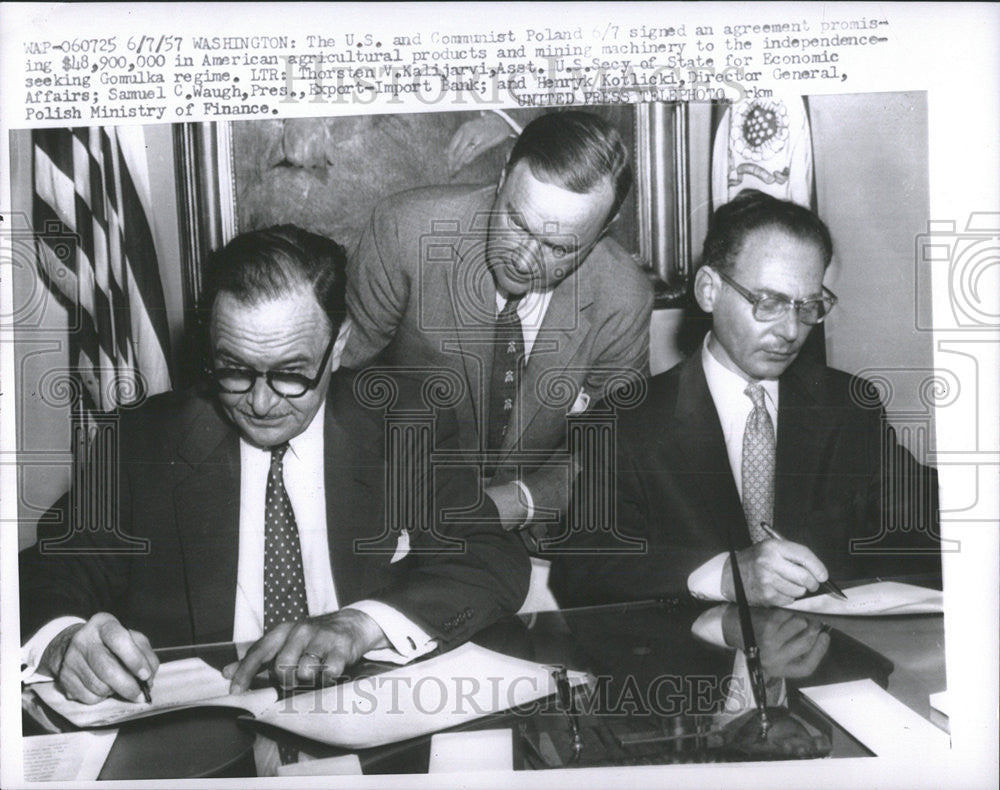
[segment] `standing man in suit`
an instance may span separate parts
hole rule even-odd
[[[903,575],[927,582],[939,574],[936,475],[899,446],[871,383],[798,356],[812,327],[824,320],[837,299],[822,283],[833,252],[828,228],[811,210],[749,189],[716,211],[704,244],[703,263],[694,280],[696,300],[713,322],[699,353],[651,380],[647,399],[638,408],[619,410],[617,425],[617,531],[576,535],[576,546],[599,552],[556,560],[551,583],[562,605],[692,593],[702,598],[734,600],[728,547],[733,544],[751,604],[784,605],[815,589],[831,575],[840,580]],[[635,540],[640,552],[622,553],[622,537]],[[866,553],[856,541],[876,538]]]
[[[359,368],[374,362],[421,371],[452,370],[466,393],[458,408],[461,446],[482,460],[487,493],[495,502],[506,530],[530,526],[539,535],[562,519],[574,473],[566,453],[566,415],[601,399],[609,388],[647,373],[652,290],[646,277],[607,232],[631,186],[632,172],[624,145],[616,129],[593,114],[573,111],[544,115],[531,122],[520,135],[496,187],[440,187],[414,190],[390,197],[377,208],[349,265],[348,308],[356,326],[343,355],[344,366]]]
[[[345,255],[338,244],[289,225],[240,235],[215,254],[206,269],[212,282],[207,293],[211,393],[170,392],[119,418],[116,511],[118,532],[70,513],[70,543],[61,540],[56,554],[41,542],[21,555],[21,620],[25,665],[57,680],[69,696],[89,704],[115,693],[131,700],[140,694],[136,679],[150,679],[158,667],[152,646],[257,640],[239,666],[226,667],[234,692],[244,688],[262,665],[283,669],[282,683],[333,678],[364,655],[402,663],[438,647],[450,648],[502,615],[517,610],[527,590],[528,562],[519,541],[500,529],[496,510],[486,501],[469,519],[406,533],[412,524],[386,524],[383,415],[359,404],[350,377],[336,371],[351,325],[345,318]],[[435,513],[475,501],[475,476],[441,469],[435,477]],[[365,551],[387,530],[398,531],[394,552]],[[125,553],[119,532],[147,546],[142,553]],[[456,428],[438,415],[439,441]]]

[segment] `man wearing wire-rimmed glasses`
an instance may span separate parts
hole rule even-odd
[[[643,551],[631,554],[599,551],[613,530],[578,536],[577,547],[597,552],[559,559],[553,566],[552,585],[561,603],[588,603],[690,593],[705,599],[734,599],[727,549],[732,541],[751,604],[784,605],[817,589],[831,577],[841,580],[894,576],[934,582],[939,571],[936,476],[897,443],[872,384],[799,355],[810,333],[835,307],[838,298],[822,283],[834,251],[828,228],[817,215],[805,207],[748,189],[714,213],[705,242],[702,262],[694,282],[694,297],[713,322],[699,353],[651,380],[647,399],[637,408],[617,411],[616,533],[646,541]],[[875,552],[852,551],[852,541],[871,537]]]

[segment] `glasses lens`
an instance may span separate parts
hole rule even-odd
[[[806,302],[798,306],[797,311],[799,320],[808,325],[815,325],[823,322],[826,316],[832,308],[834,301],[827,298],[820,299]]]
[[[764,297],[757,302],[754,308],[754,317],[760,321],[771,321],[781,318],[786,312],[789,306],[787,301],[771,297]]]
[[[222,369],[213,371],[214,378],[218,386],[224,391],[232,393],[243,393],[249,391],[253,386],[255,379],[255,375],[253,372],[239,369]]]
[[[297,374],[273,373],[270,376],[270,384],[275,392],[284,397],[298,397],[304,394],[309,387],[310,381],[304,377]]]

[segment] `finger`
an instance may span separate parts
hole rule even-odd
[[[825,632],[819,634],[809,649],[800,657],[789,663],[789,673],[794,672],[796,677],[806,677],[812,674],[816,669],[829,649],[830,641],[829,635]]]
[[[763,578],[774,579],[779,579],[798,588],[798,593],[793,593],[782,586],[783,590],[790,594],[796,594],[796,597],[803,595],[808,589],[814,589],[818,586],[818,582],[808,570],[794,559],[789,558],[782,549],[762,556],[758,561],[759,572]]]
[[[774,642],[779,645],[786,644],[810,628],[810,622],[806,619],[790,611],[786,613],[791,615],[785,619],[777,629],[774,634]],[[819,630],[819,626],[815,626],[813,633]]]
[[[252,679],[260,669],[272,660],[278,653],[285,641],[286,636],[292,624],[287,623],[277,626],[254,643],[240,662],[233,674],[230,686],[230,694],[236,694],[241,693],[248,688]]]
[[[68,679],[73,677],[80,688],[88,692],[95,700],[103,699],[111,695],[115,690],[101,678],[90,664],[89,657],[82,651],[71,646],[67,651],[60,677]],[[139,686],[135,685],[137,695]]]
[[[150,672],[150,677],[145,679],[151,683],[159,667],[160,663],[147,637],[139,631],[129,631],[135,644],[142,653]]]
[[[805,579],[805,586],[814,591],[819,584],[827,580],[829,575],[825,566],[808,547],[789,541],[778,541],[778,550],[785,559],[803,569],[808,575]]]
[[[817,625],[806,629],[793,638],[781,645],[778,651],[778,657],[785,662],[792,662],[809,652],[815,644],[820,629]]]
[[[297,685],[300,680],[304,683],[311,683],[316,672],[316,658],[312,656],[304,656],[303,653],[312,642],[318,630],[315,624],[308,622],[299,622],[292,627],[284,643],[274,658],[274,668],[282,687],[288,688]],[[322,645],[315,645],[316,649],[311,652],[323,658],[327,651]]]
[[[313,639],[305,647],[300,656],[296,674],[297,679],[302,682],[317,685],[326,685],[329,676],[333,674],[337,665],[337,657],[335,653],[332,659],[334,663],[333,667],[328,666],[327,659],[328,649],[324,644]]]
[[[86,659],[89,666],[98,679],[111,688],[114,693],[124,699],[131,700],[138,700],[143,696],[136,675],[121,663],[117,656],[102,644],[93,646],[87,652]]]
[[[123,626],[116,620],[110,620],[98,626],[98,633],[104,646],[112,658],[116,659],[124,669],[134,677],[144,681],[152,678],[152,667],[143,650],[136,643],[131,632]],[[104,658],[100,654],[95,655],[103,664]]]
[[[108,697],[111,693],[109,688],[105,694],[96,694],[84,685],[79,675],[70,668],[66,667],[57,680],[57,684],[67,698],[86,704],[95,704]]]
[[[306,661],[300,663],[301,677],[315,683],[321,682],[325,684],[333,683],[344,674],[345,668],[354,662],[357,651],[352,629],[324,624],[315,627],[301,653]],[[317,672],[315,659],[305,655],[306,651],[323,657],[322,665]]]

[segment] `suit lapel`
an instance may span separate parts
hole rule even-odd
[[[474,425],[484,426],[485,415],[484,411],[488,406],[488,382],[493,362],[493,335],[496,313],[496,286],[486,264],[485,249],[491,202],[475,204],[464,226],[470,228],[456,243],[456,265],[451,267],[447,283],[449,291],[450,318],[455,328],[456,341],[442,340],[444,353],[460,353],[472,407]],[[437,298],[427,293],[428,301]]]
[[[559,389],[559,380],[575,357],[580,346],[589,333],[590,323],[588,309],[594,300],[590,278],[579,276],[579,269],[555,288],[544,316],[523,374],[515,411],[517,430],[507,432],[503,447],[507,451],[525,445],[530,446],[531,442],[524,442],[524,438],[541,410],[546,393]],[[564,411],[568,412],[572,404],[572,399]],[[571,378],[577,379],[581,372]],[[574,400],[577,393],[571,393]]]
[[[372,460],[362,461],[355,450],[364,443],[358,443],[357,432],[348,427],[353,422],[364,423],[368,419],[355,405],[345,379],[335,377],[328,395],[324,425],[324,477],[328,542],[333,579],[339,605],[344,606],[358,599],[360,595],[378,589],[376,565],[355,547],[355,540],[377,536],[384,516],[371,505],[382,501],[371,482],[382,474],[382,465],[374,460],[382,457],[382,452],[367,452],[364,457]],[[370,437],[372,442],[382,442],[382,436]]]
[[[677,442],[676,455],[684,465],[683,469],[694,483],[690,487],[693,497],[700,501],[704,511],[708,514],[722,544],[728,546],[731,536],[737,548],[749,545],[750,539],[741,502],[736,488],[718,415],[704,374],[700,350],[688,360],[681,371],[674,417],[675,424],[673,433]]]
[[[232,638],[237,580],[240,482],[239,443],[237,433],[207,404],[179,446],[179,455],[189,466],[189,472],[174,489],[175,515],[186,574],[189,609],[196,643]]]

